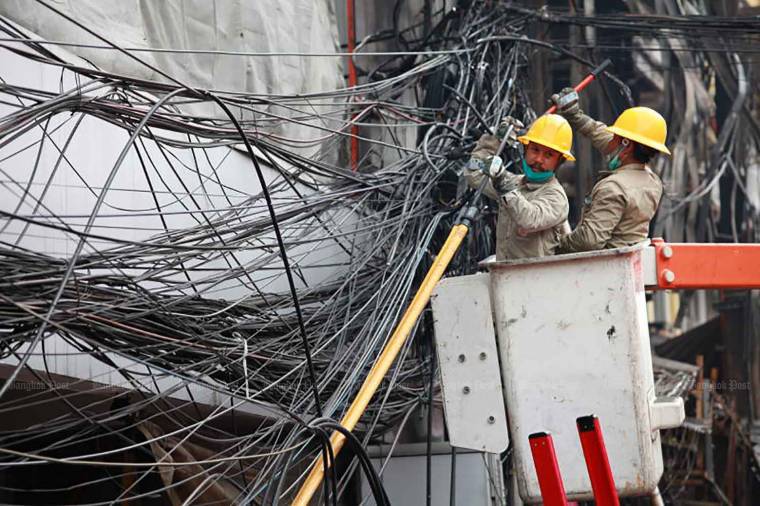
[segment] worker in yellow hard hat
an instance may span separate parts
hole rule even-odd
[[[579,106],[577,93],[571,88],[567,88],[552,97],[559,113],[568,120],[573,129],[590,138],[594,146],[607,157],[607,170],[600,172],[600,178],[586,198],[581,220],[573,232],[561,238],[556,252],[562,253],[615,248],[631,245],[645,240],[648,235],[650,222],[656,213],[663,191],[662,181],[647,165],[657,153],[671,154],[666,146],[667,126],[663,117],[652,109],[645,107],[635,107],[625,110],[610,127],[585,115]]]
[[[495,155],[501,142],[498,136],[486,134],[479,139],[465,170],[466,179],[471,187],[478,188],[484,178],[490,178],[484,189],[484,194],[500,203],[496,234],[496,260],[505,260],[553,255],[559,237],[570,230],[567,221],[569,205],[564,189],[553,175],[563,160],[575,160],[570,150],[572,143],[572,128],[561,115],[543,115],[533,123],[525,135],[519,136],[514,132],[523,128],[523,124],[511,117],[504,119],[499,132],[507,132],[509,125],[513,127],[509,142],[511,150],[524,144],[524,155],[520,161],[523,174],[519,175],[509,172]]]

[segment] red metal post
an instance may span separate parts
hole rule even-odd
[[[355,50],[356,33],[355,28],[355,21],[354,0],[347,0],[346,8],[347,24],[347,44],[348,52],[353,54]],[[351,136],[350,143],[350,159],[352,170],[356,171],[358,167],[359,153],[358,126],[351,124],[350,131]],[[348,82],[350,87],[355,87],[357,84],[357,77],[356,68],[352,56],[349,56],[348,69]],[[353,113],[351,118],[353,122],[356,119]]]
[[[568,502],[566,496],[551,435],[543,432],[540,432],[529,435],[529,441],[532,455],[542,497],[544,506],[568,506]]]
[[[601,506],[619,506],[619,500],[608,458],[602,433],[598,418],[592,415],[580,417],[576,420],[577,426],[596,505]]]

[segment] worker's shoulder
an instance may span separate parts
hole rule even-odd
[[[626,177],[620,177],[620,173],[613,172],[597,182],[592,189],[592,196],[597,197],[604,195],[614,195],[616,194],[625,195]]]
[[[624,167],[609,174],[598,182],[595,187],[607,189],[618,189],[624,191],[628,188],[657,187],[662,187],[662,181],[651,169],[644,165],[635,164],[634,166]]]
[[[529,183],[536,189],[540,191],[549,192],[553,192],[560,191],[564,192],[564,188],[556,176],[551,178],[545,182],[541,183]]]
[[[628,191],[635,190],[636,192],[653,193],[657,193],[662,192],[663,184],[659,176],[646,165],[640,165],[628,169],[619,171],[613,174],[614,180],[623,187],[624,191]]]
[[[609,178],[612,178],[616,180],[633,180],[650,179],[659,180],[659,178],[649,166],[639,163],[632,163],[619,168],[612,172]]]
[[[649,169],[643,166],[642,167],[616,171],[597,182],[592,191],[592,200],[597,202],[606,201],[617,201],[625,205],[638,202],[643,194],[658,200],[663,192],[663,186],[659,177]]]
[[[565,189],[555,176],[548,181],[534,186],[534,191],[537,196],[542,196],[554,198],[560,198],[567,200]]]

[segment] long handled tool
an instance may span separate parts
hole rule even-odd
[[[417,320],[429,301],[432,291],[445,272],[448,266],[468,232],[472,222],[478,211],[477,203],[488,178],[484,178],[483,182],[460,213],[445,242],[407,309],[361,387],[348,410],[339,423],[348,430],[352,431],[360,419],[413,329]],[[306,506],[322,482],[325,470],[322,459],[318,457],[315,461],[310,473],[301,487],[293,503],[294,506]],[[595,69],[580,83],[575,87],[575,91],[580,91],[596,78],[611,62],[607,60]],[[345,441],[345,437],[340,432],[334,432],[330,439],[334,456],[339,453]],[[510,126],[503,139],[496,156],[502,151],[513,128]],[[547,112],[553,112],[554,107]]]
[[[579,83],[574,87],[575,92],[579,92],[585,88],[589,84],[593,81],[612,63],[610,59],[606,59],[589,74]],[[557,105],[552,105],[546,112],[545,114],[553,114],[557,109]]]

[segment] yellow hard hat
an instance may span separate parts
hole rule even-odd
[[[572,129],[567,121],[562,116],[555,114],[545,114],[537,119],[530,127],[528,131],[525,135],[518,137],[519,141],[526,145],[530,142],[534,142],[541,145],[560,152],[567,160],[574,161],[575,158],[570,151],[572,144]]]
[[[626,110],[618,117],[613,126],[606,128],[609,132],[634,141],[641,144],[652,148],[663,153],[670,154],[670,152],[664,144],[667,136],[667,125],[665,119],[657,112],[651,108],[643,107],[634,107]]]

